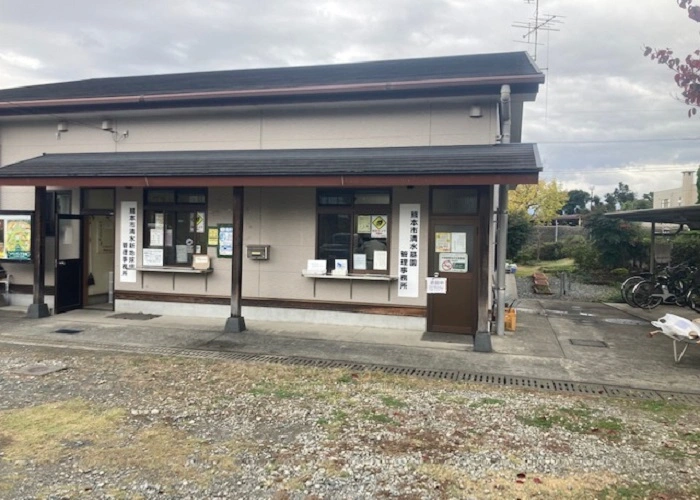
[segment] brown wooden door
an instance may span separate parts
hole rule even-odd
[[[478,219],[474,217],[432,216],[430,226],[430,236],[429,275],[447,279],[447,294],[428,294],[428,331],[464,334],[475,334],[477,329],[478,307],[478,265],[479,261],[478,250]]]

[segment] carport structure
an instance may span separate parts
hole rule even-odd
[[[619,219],[631,222],[646,222],[651,223],[650,267],[650,271],[655,269],[655,253],[656,223],[679,224],[679,231],[685,226],[692,230],[696,230],[700,229],[700,205],[692,205],[679,207],[654,209],[646,209],[614,212],[605,214],[605,216],[614,219]]]

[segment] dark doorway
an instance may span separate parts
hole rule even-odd
[[[58,214],[56,220],[56,259],[54,307],[57,314],[82,307],[83,289],[82,235],[82,221],[80,215],[72,215]]]

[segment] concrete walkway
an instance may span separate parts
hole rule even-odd
[[[143,321],[112,318],[113,312],[93,310],[78,310],[38,320],[23,319],[24,311],[11,308],[0,308],[0,342],[25,343],[62,347],[104,348],[123,346],[161,347],[239,352],[304,357],[442,370],[459,370],[475,373],[522,376],[539,379],[613,385],[643,389],[700,393],[700,346],[691,345],[682,361],[676,364],[673,359],[672,340],[659,334],[651,339],[647,334],[653,329],[646,316],[657,318],[668,312],[678,313],[681,309],[661,306],[653,311],[628,310],[603,304],[548,300],[521,300],[518,305],[517,330],[501,337],[492,336],[494,353],[473,353],[472,337],[375,328],[250,321],[246,332],[239,334],[223,333],[224,319],[159,317]],[[74,334],[55,333],[60,329],[81,330]]]

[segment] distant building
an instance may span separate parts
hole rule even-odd
[[[653,208],[669,208],[681,206],[690,206],[696,204],[698,197],[697,188],[694,177],[694,171],[686,171],[682,173],[682,183],[680,187],[656,192],[653,193]]]

